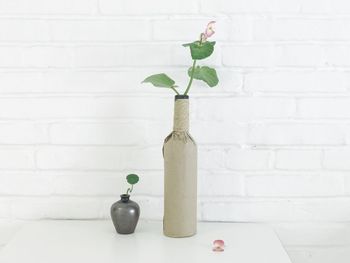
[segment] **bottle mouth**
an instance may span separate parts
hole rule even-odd
[[[189,99],[189,96],[187,95],[175,95],[175,100],[182,99]]]
[[[122,203],[123,202],[128,202],[130,197],[130,195],[125,194],[121,194],[123,195],[120,195]]]

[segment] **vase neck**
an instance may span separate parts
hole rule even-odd
[[[176,131],[188,131],[189,129],[189,101],[188,96],[184,97],[175,96],[174,117],[174,121],[173,130]]]
[[[130,195],[125,194],[122,194],[121,196],[120,194],[121,200],[124,204],[125,203],[129,202]]]

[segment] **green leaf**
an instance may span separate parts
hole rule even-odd
[[[139,179],[138,175],[134,174],[128,174],[126,178],[128,183],[132,185],[136,184],[139,180]]]
[[[165,74],[163,73],[158,74],[152,75],[146,78],[142,83],[150,83],[154,86],[157,87],[161,87],[170,88],[174,87],[175,81],[173,80]]]
[[[198,66],[196,67],[195,68],[193,78],[199,80],[201,80],[208,84],[208,86],[213,87],[217,85],[219,81],[217,75],[216,70],[212,68],[205,66],[202,67]],[[192,66],[188,71],[188,74],[191,78],[192,70]]]
[[[191,55],[192,59],[197,60],[199,60],[204,59],[208,57],[212,54],[214,50],[215,42],[213,42],[207,41],[201,44],[199,41],[195,41],[195,42],[184,44],[182,45],[185,47],[190,47]]]

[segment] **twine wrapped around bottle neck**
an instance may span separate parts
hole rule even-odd
[[[183,98],[177,98],[178,96],[175,97],[174,116],[174,123],[173,130],[176,131],[181,131],[185,132],[189,130],[189,101],[188,96],[187,96]]]

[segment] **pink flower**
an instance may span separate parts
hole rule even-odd
[[[206,38],[208,38],[212,36],[215,32],[214,29],[214,25],[216,22],[217,21],[212,21],[210,22],[209,22],[206,29],[204,35],[205,33]]]
[[[213,242],[214,248],[213,246],[213,251],[217,252],[221,252],[224,251],[224,247],[225,245],[223,240],[216,240]]]
[[[215,33],[214,29],[214,25],[216,22],[217,21],[212,21],[210,22],[209,22],[204,33],[201,34],[201,41],[204,42]]]

